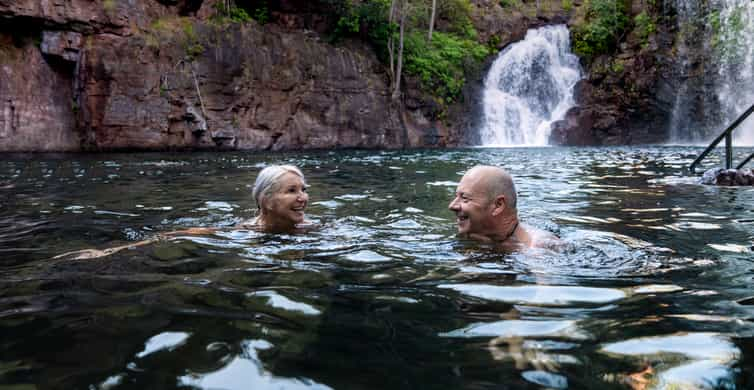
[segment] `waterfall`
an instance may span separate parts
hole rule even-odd
[[[567,110],[574,105],[573,88],[582,75],[577,57],[570,52],[569,30],[563,25],[528,30],[524,40],[510,45],[500,53],[492,65],[484,83],[483,105],[485,118],[480,134],[482,146],[522,146],[547,145],[552,122],[563,118]]]
[[[720,12],[720,48],[722,62],[718,72],[720,77],[716,87],[716,94],[720,102],[725,119],[726,127],[750,106],[754,103],[754,3],[750,0],[724,0],[724,6]],[[738,145],[745,144],[754,146],[754,121],[750,118],[738,129],[734,133],[734,143]]]
[[[671,143],[707,143],[723,130],[754,102],[754,3],[750,0],[713,0],[709,2],[700,2],[696,0],[675,0],[678,24],[676,77],[680,80],[672,115],[669,134]],[[754,118],[749,118],[734,133],[734,145],[754,145]]]

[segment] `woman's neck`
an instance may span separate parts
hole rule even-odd
[[[254,221],[259,228],[264,231],[277,233],[282,232],[289,232],[295,230],[296,224],[288,221],[284,222],[276,221],[272,221],[265,215],[261,213]]]

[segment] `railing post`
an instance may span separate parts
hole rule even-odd
[[[695,172],[695,168],[722,140],[724,137],[726,140],[726,169],[730,169],[733,165],[732,160],[732,131],[751,114],[754,113],[754,104],[753,104],[724,131],[714,139],[701,155],[699,155],[689,167],[689,170],[693,173]],[[747,161],[751,159],[752,158],[748,158]]]

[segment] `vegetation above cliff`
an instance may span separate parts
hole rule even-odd
[[[348,37],[358,37],[367,41],[373,46],[381,59],[387,66],[396,91],[400,90],[401,72],[405,70],[407,76],[418,78],[423,91],[435,97],[441,107],[458,99],[466,78],[466,73],[480,64],[489,53],[489,49],[476,41],[477,35],[470,18],[471,5],[468,0],[419,0],[410,2],[405,0],[367,0],[357,3],[347,0],[328,0],[338,12],[338,20],[332,32],[332,39],[336,41]]]
[[[573,50],[578,55],[589,59],[597,55],[604,54],[615,48],[629,22],[626,10],[626,2],[622,0],[588,0],[585,6],[586,13],[584,18],[585,22],[575,27],[573,31]]]

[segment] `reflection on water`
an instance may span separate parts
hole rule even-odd
[[[663,147],[638,149],[502,149],[431,151],[326,152],[297,154],[159,154],[44,156],[5,156],[0,165],[0,386],[47,389],[203,388],[207,389],[288,388],[600,388],[754,388],[754,344],[751,252],[754,241],[754,189],[701,187],[683,171],[700,150],[692,148]],[[520,211],[527,223],[553,232],[569,243],[561,253],[544,250],[505,254],[455,237],[453,217],[446,207],[464,170],[476,164],[500,164],[513,172],[520,194]],[[249,184],[265,163],[289,163],[301,166],[311,187],[309,217],[322,228],[304,235],[273,235],[233,228],[254,213]],[[156,233],[190,227],[219,227],[215,234],[177,237],[140,246],[129,246]],[[84,260],[53,257],[66,251],[123,246],[111,256]]]
[[[640,356],[646,361],[657,366],[658,376],[658,388],[720,388],[735,387],[732,365],[740,355],[740,350],[726,337],[719,334],[709,333],[690,333],[684,334],[640,338],[609,344],[603,347],[603,352],[621,355]]]

